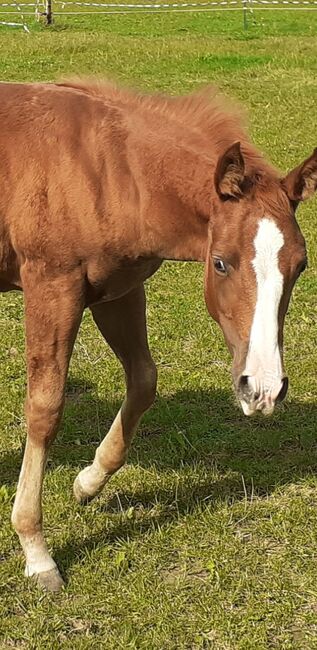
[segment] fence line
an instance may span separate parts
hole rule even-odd
[[[92,15],[96,16],[101,15],[110,15],[147,14],[174,13],[208,13],[216,11],[226,12],[227,11],[241,11],[242,7],[225,7],[220,10],[217,9],[217,7],[201,9],[163,9],[159,11],[153,11],[149,9],[139,10],[127,10],[121,9],[117,11],[71,11],[67,12],[63,11],[54,11],[54,16],[61,16],[65,15],[69,16],[76,15]],[[312,6],[310,7],[303,7],[302,11],[317,11],[317,6]],[[271,7],[267,6],[260,7],[258,6],[253,8],[256,10],[266,11],[271,9]],[[289,7],[288,11],[300,11],[300,7]],[[274,7],[274,11],[285,11],[285,7]],[[27,12],[23,15],[35,16],[33,12]],[[0,12],[8,14],[12,12]],[[252,11],[252,5],[249,10]]]
[[[17,13],[20,17],[22,22],[21,23],[11,22],[6,22],[2,21],[1,20],[0,25],[6,25],[14,27],[22,27],[23,29],[26,33],[30,33],[25,21],[23,12],[19,3],[18,0],[16,0],[10,5],[16,10],[9,12],[12,14]],[[4,13],[5,12],[0,12],[0,13]]]
[[[233,5],[246,6],[247,8],[251,8],[255,5],[293,5],[297,6],[301,5],[306,6],[317,6],[317,0],[221,0],[219,1],[213,0],[209,2],[193,2],[171,3],[164,3],[160,4],[156,3],[150,4],[129,4],[90,2],[81,2],[78,0],[55,0],[55,5],[70,6],[86,6],[112,8],[117,8],[115,7],[131,9],[133,8],[148,9],[179,9],[189,7],[195,7],[199,8],[210,7],[225,7]]]
[[[8,22],[0,21],[0,25],[3,25],[15,27],[22,27],[29,33],[27,26],[22,23]],[[0,14],[6,14],[9,12],[0,12]],[[10,13],[12,13],[11,11]]]
[[[115,8],[124,8],[128,9],[136,8],[159,9],[163,8],[167,9],[169,8],[174,9],[190,7],[195,7],[199,8],[215,6],[224,7],[234,5],[253,7],[257,5],[275,6],[279,5],[304,6],[302,7],[317,6],[317,0],[220,0],[216,0],[197,2],[149,3],[116,3],[88,2],[77,0],[54,0],[54,5],[62,5],[62,7],[73,6]],[[0,3],[0,7],[6,7],[15,8],[22,14],[21,7],[30,7],[39,8],[39,2],[13,2],[9,3]],[[0,13],[15,13],[14,11],[8,12],[4,12],[0,11]]]
[[[25,20],[25,16],[45,17],[48,25],[52,22],[52,7],[53,1],[59,10],[53,12],[57,16],[68,15],[103,15],[148,13],[186,13],[220,11],[243,11],[245,28],[247,26],[246,15],[247,10],[259,9],[264,10],[275,9],[273,10],[301,10],[309,11],[317,9],[317,0],[213,0],[198,2],[171,2],[135,3],[93,2],[76,0],[36,0],[32,2],[22,2],[12,0],[13,2],[0,3],[0,15],[10,15],[19,14],[21,22],[0,21],[0,25],[16,27],[22,27],[24,31],[30,33]],[[63,11],[69,7],[92,7],[93,11]],[[21,9],[33,8],[33,12]],[[3,7],[9,9],[3,11]]]

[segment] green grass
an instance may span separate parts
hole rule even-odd
[[[51,455],[45,483],[44,508],[47,539],[67,581],[67,590],[55,597],[43,594],[23,578],[23,556],[9,521],[25,436],[23,410],[25,375],[22,297],[14,294],[0,295],[0,509],[2,520],[0,537],[0,643],[1,648],[186,650],[312,650],[317,647],[317,571],[316,314],[317,222],[315,201],[300,208],[299,221],[307,239],[310,267],[297,285],[286,325],[286,363],[291,385],[287,401],[271,419],[245,419],[232,396],[229,356],[217,327],[207,316],[203,301],[202,266],[193,264],[166,264],[147,285],[150,344],[160,372],[157,403],[145,418],[132,449],[129,461],[98,499],[84,510],[72,499],[72,482],[78,470],[93,458],[95,448],[109,426],[123,397],[123,379],[120,367],[95,330],[89,313],[85,315],[72,360],[63,425]],[[256,23],[243,32],[241,13],[111,17],[73,17],[58,19],[51,30],[31,24],[32,34],[1,28],[0,78],[10,80],[43,80],[80,72],[109,75],[150,90],[188,91],[210,80],[248,107],[254,140],[280,168],[292,167],[317,146],[317,22],[313,12],[255,12]]]

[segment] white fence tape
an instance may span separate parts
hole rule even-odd
[[[317,0],[204,0],[200,2],[161,2],[144,3],[140,2],[136,3],[94,2],[75,0],[53,0],[53,4],[58,9],[53,13],[56,15],[73,15],[129,13],[155,13],[171,11],[172,12],[195,12],[217,10],[217,8],[224,10],[233,10],[258,8],[267,9],[271,7],[275,9],[282,9],[286,7],[290,9],[300,8],[313,10],[317,8]],[[5,14],[10,15],[19,14],[22,22],[10,22],[0,21],[0,25],[4,25],[16,27],[22,27],[25,31],[29,33],[24,16],[33,15],[37,17],[45,14],[44,0],[37,0],[34,2],[6,2],[4,3],[0,1],[0,14]],[[63,11],[72,7],[92,8],[92,11]],[[31,11],[22,11],[22,9],[34,9]]]

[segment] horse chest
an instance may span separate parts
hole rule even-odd
[[[162,259],[152,258],[143,258],[141,257],[135,260],[122,260],[120,264],[113,270],[109,270],[105,264],[101,262],[95,262],[89,265],[87,270],[88,286],[88,304],[99,301],[111,301],[124,295],[141,284],[148,278],[155,273],[162,263]]]

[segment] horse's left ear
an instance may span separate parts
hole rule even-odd
[[[243,192],[241,188],[244,179],[245,169],[244,160],[241,151],[240,142],[236,142],[228,148],[219,159],[215,171],[215,184],[216,190],[220,198],[224,199],[231,198],[237,199],[242,196]]]
[[[282,181],[282,185],[288,196],[291,201],[303,201],[311,197],[317,189],[317,149],[316,147],[311,156],[308,158],[301,164],[290,172],[288,174]]]

